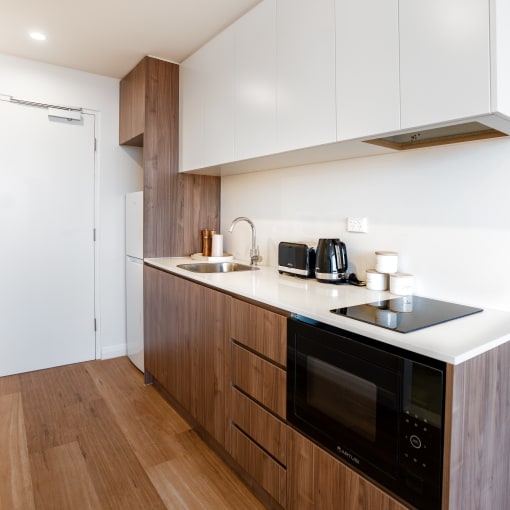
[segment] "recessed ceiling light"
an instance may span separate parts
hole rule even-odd
[[[46,40],[46,36],[44,34],[37,32],[32,32],[31,34],[30,32],[30,37],[35,40],[42,41]]]

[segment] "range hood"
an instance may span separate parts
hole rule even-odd
[[[430,146],[456,143],[477,140],[508,136],[506,132],[477,121],[470,121],[457,124],[432,128],[425,128],[405,133],[400,133],[364,141],[367,143],[384,147],[396,150],[406,150]]]

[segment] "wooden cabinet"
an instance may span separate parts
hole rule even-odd
[[[259,346],[266,353],[272,352],[278,360],[285,359],[286,345],[286,316],[239,300],[222,293],[150,266],[144,265],[145,368],[147,381],[155,381],[160,388],[212,438],[228,452],[241,468],[273,498],[281,505],[286,506],[286,441],[287,427],[284,421],[286,396],[286,373],[282,365],[252,350],[252,346]],[[261,322],[248,328],[244,322],[248,317]]]
[[[404,510],[406,506],[286,424],[286,312],[261,307],[155,268],[144,265],[145,358],[146,376],[153,379],[175,403],[235,461],[237,469],[260,487],[280,505],[291,510],[326,508]],[[508,479],[509,437],[506,425],[510,420],[510,343],[506,343],[459,365],[447,367],[444,430],[443,509],[472,508],[505,508],[510,498]]]
[[[120,85],[119,114],[119,143],[122,145],[143,146],[143,137],[145,126],[145,107],[146,79],[147,73],[146,68],[147,60],[143,60],[140,64],[135,67],[128,75],[121,80]]]
[[[230,452],[233,458],[249,476],[253,479],[273,498],[282,506],[286,506],[286,466],[287,458],[286,449],[287,427],[284,421],[286,411],[286,316],[233,298],[231,304],[231,403]]]
[[[179,65],[150,57],[146,57],[120,82],[120,143],[143,146],[144,196],[144,257],[184,256],[201,251],[200,229],[205,228],[219,228],[220,182],[218,177],[186,175],[179,174],[178,168],[179,118]]]
[[[148,266],[144,266],[145,306],[144,310],[145,336],[145,369],[222,447],[226,446],[227,416],[227,389],[228,381],[225,362],[226,356],[225,350],[229,347],[228,339],[229,297],[222,293]]]
[[[399,130],[400,126],[399,62],[399,0],[359,0],[355,2],[347,0],[336,0],[336,94],[337,132],[339,141]]]
[[[336,138],[335,89],[335,0],[277,0],[277,151],[281,152],[335,142]]]
[[[294,430],[289,427],[288,434],[288,459],[287,470],[288,500],[287,509],[292,510],[338,509],[359,510],[377,509],[396,510],[404,510],[408,508],[393,498]]]

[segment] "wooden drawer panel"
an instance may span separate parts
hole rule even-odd
[[[280,368],[239,346],[236,344],[232,344],[232,383],[276,414],[282,418],[286,418],[286,371]]]
[[[347,509],[352,510],[408,510],[409,507],[401,503],[365,478],[291,428],[289,428],[288,437],[288,464],[287,468],[288,498],[287,510]],[[455,507],[455,509],[463,509],[468,507]]]
[[[261,446],[282,464],[286,466],[286,450],[287,428],[285,424],[236,389],[232,387],[232,406],[231,411],[232,421],[237,427],[241,429],[257,443]]]
[[[286,470],[271,457],[240,431],[235,426],[231,426],[231,434],[232,456],[243,469],[267,492],[285,509],[286,503]]]
[[[233,299],[231,313],[231,331],[233,339],[281,365],[286,367],[286,348],[287,344],[286,331],[286,316],[255,306],[237,299]]]

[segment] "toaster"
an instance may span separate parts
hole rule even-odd
[[[311,278],[315,276],[315,269],[316,253],[315,246],[304,243],[280,242],[278,248],[278,270],[280,274],[284,273],[305,278]]]

